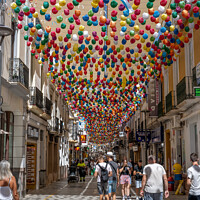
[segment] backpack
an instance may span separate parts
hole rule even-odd
[[[98,163],[99,168],[100,166],[101,172],[101,176],[100,179],[101,177],[101,182],[104,183],[108,182],[109,178],[107,167],[107,162],[105,168],[101,167]]]

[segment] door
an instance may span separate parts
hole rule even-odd
[[[165,142],[166,146],[165,144],[166,150],[166,162],[167,164],[166,169],[168,177],[171,175],[171,149],[170,134],[170,130],[166,130],[165,135]]]

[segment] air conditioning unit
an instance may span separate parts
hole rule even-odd
[[[172,125],[172,129],[176,129],[181,128],[181,120],[180,122],[181,116],[179,115],[175,115],[174,117],[173,115]]]

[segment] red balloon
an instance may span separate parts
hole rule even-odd
[[[18,24],[18,29],[22,29],[22,24]]]
[[[69,10],[72,10],[74,7],[73,3],[68,3],[67,6]]]
[[[64,9],[64,13],[65,15],[69,15],[70,13],[69,9]]]

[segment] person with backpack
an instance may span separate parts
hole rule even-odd
[[[110,177],[112,177],[112,171],[111,167],[108,163],[104,162],[104,158],[101,154],[101,156],[99,156],[98,160],[98,164],[96,166],[94,177],[97,177],[97,186],[100,197],[100,200],[103,200],[103,196],[105,195],[106,200],[109,200],[108,191],[109,193],[108,188],[109,190],[108,185],[109,176]]]
[[[192,162],[192,166],[187,170],[187,184],[190,186],[188,200],[200,200],[200,166],[198,162],[199,161],[198,156],[196,153],[192,153],[190,156],[191,162]]]
[[[131,181],[130,177],[131,173],[131,169],[127,162],[126,158],[123,162],[123,165],[120,167],[119,172],[121,174],[120,179],[120,183],[122,186],[122,194],[123,198],[122,200],[128,199],[127,200],[131,199],[130,196],[130,185]]]
[[[111,166],[112,172],[112,177],[110,177],[108,182],[109,186],[109,199],[111,200],[111,196],[113,200],[116,200],[116,195],[117,183],[119,183],[118,176],[119,178],[118,173],[119,175],[118,170],[118,165],[117,163],[113,161],[113,153],[111,152],[107,152],[107,160],[110,166]]]

